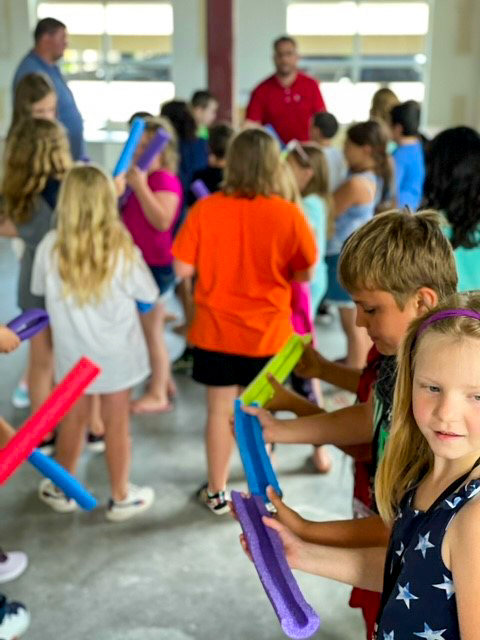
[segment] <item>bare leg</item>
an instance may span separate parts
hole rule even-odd
[[[70,410],[66,415],[58,431],[56,443],[56,460],[67,470],[75,476],[78,460],[83,450],[85,443],[85,434],[88,421],[91,410],[91,396],[83,395],[78,399]]]
[[[347,343],[348,347],[346,365],[358,369],[363,369],[366,363],[368,352],[372,346],[372,342],[364,328],[356,326],[356,309],[347,307],[340,307],[339,311],[342,327],[347,337]]]
[[[208,386],[207,391],[207,420],[205,437],[208,469],[208,488],[210,492],[215,493],[225,489],[228,477],[230,460],[234,445],[234,438],[230,423],[230,418],[233,411],[234,401],[238,395],[240,389],[236,386],[216,387]]]
[[[146,391],[143,396],[132,404],[132,412],[137,413],[161,412],[171,409],[168,394],[172,387],[170,382],[171,376],[169,356],[164,339],[164,311],[161,305],[157,304],[152,311],[140,316],[148,347],[152,374]]]
[[[101,396],[101,413],[105,428],[106,457],[113,501],[120,501],[127,497],[128,489],[128,483],[131,460],[131,439],[129,431],[129,413],[130,389],[118,392],[107,394]]]
[[[32,413],[38,409],[47,399],[53,388],[53,352],[50,328],[47,328],[42,331],[31,338],[30,343],[29,358],[29,362],[27,374],[28,378],[28,386],[31,403],[31,409]]]
[[[89,419],[89,432],[96,436],[103,436],[105,431],[104,425],[102,420],[101,411],[101,401],[99,395],[93,395],[91,405],[91,411]]]

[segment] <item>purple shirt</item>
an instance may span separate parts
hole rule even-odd
[[[148,185],[152,192],[160,192],[164,191],[174,193],[179,196],[179,202],[174,217],[168,230],[162,231],[155,228],[147,219],[135,194],[131,194],[122,210],[124,223],[131,234],[135,243],[140,249],[147,264],[153,266],[169,266],[173,261],[171,250],[173,239],[173,232],[182,209],[183,193],[181,183],[177,176],[165,170],[160,170],[152,172],[148,177]]]

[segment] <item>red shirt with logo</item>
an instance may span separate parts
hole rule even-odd
[[[304,141],[309,140],[309,126],[311,118],[315,113],[326,110],[325,104],[319,88],[318,82],[313,78],[305,74],[298,72],[294,82],[288,87],[284,87],[274,75],[268,78],[254,89],[246,112],[246,118],[264,125],[271,124],[285,144],[293,139]]]

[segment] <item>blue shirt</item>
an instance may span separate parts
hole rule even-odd
[[[57,95],[58,104],[57,102],[58,119],[66,127],[70,143],[72,155],[76,161],[85,156],[83,136],[83,121],[74,99],[72,92],[68,87],[57,65],[47,63],[34,52],[32,49],[23,59],[20,63],[16,71],[13,82],[14,92],[20,80],[27,74],[37,72],[42,72],[48,75],[54,85]]]
[[[395,165],[396,201],[399,208],[406,206],[410,207],[412,211],[416,211],[420,205],[422,197],[425,174],[425,165],[423,147],[419,141],[413,144],[403,145],[399,145],[393,153],[393,157]]]
[[[475,247],[468,248],[460,246],[453,250],[456,264],[458,279],[457,291],[462,292],[476,290],[480,289],[480,225],[475,232],[475,238],[478,243]],[[453,235],[451,227],[447,225],[444,229],[445,234],[450,241]]]
[[[327,240],[328,214],[327,204],[321,196],[313,193],[303,198],[302,204],[304,212],[314,232],[317,248],[317,261],[313,278],[310,283],[310,287],[312,307],[313,312],[315,313],[326,292],[328,280],[327,275],[327,266],[325,260]]]

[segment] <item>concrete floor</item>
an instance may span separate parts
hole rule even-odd
[[[20,549],[27,552],[31,563],[26,573],[16,581],[0,587],[7,596],[25,602],[32,613],[32,625],[25,637],[31,640],[209,640],[220,637],[225,640],[280,639],[284,636],[252,565],[247,561],[238,543],[239,525],[229,517],[215,517],[192,499],[193,492],[205,479],[202,431],[204,412],[202,388],[184,376],[177,376],[179,395],[173,414],[132,419],[134,438],[132,481],[153,486],[158,497],[153,508],[142,517],[123,524],[108,523],[104,518],[104,506],[91,513],[56,514],[38,500],[36,493],[39,475],[26,463],[1,490],[0,544],[7,550]],[[327,477],[318,477],[304,464],[311,448],[303,446],[278,446],[277,469],[287,503],[313,519],[324,520],[350,517],[352,479],[350,462],[334,450],[334,469]],[[325,640],[358,640],[365,637],[360,613],[348,607],[349,587],[304,574],[296,575],[307,600],[324,621],[316,637]],[[15,410],[10,403],[10,395],[21,375],[26,359],[26,344],[15,353],[0,357],[0,414],[19,426],[28,413]],[[15,287],[17,263],[8,241],[0,239],[0,324],[15,316]],[[109,488],[103,456],[84,453],[78,478],[90,487],[103,505],[109,497]],[[319,345],[326,355],[337,358],[345,347],[337,324],[319,330]],[[245,489],[241,465],[236,455],[232,471],[232,488]]]

